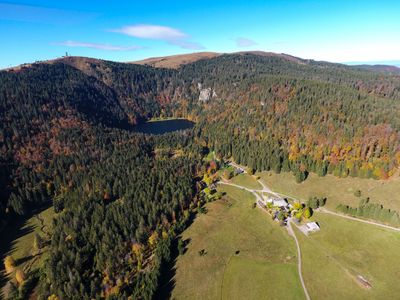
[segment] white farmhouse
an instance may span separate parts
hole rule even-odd
[[[288,202],[285,199],[277,197],[268,197],[266,201],[267,203],[271,203],[273,207],[286,207],[288,206]]]
[[[308,232],[310,232],[319,231],[320,229],[319,225],[315,222],[310,222],[306,224],[305,225],[305,226]]]
[[[274,199],[273,202],[273,206],[280,207],[285,207],[289,204],[288,203],[285,199],[279,198],[278,199]]]

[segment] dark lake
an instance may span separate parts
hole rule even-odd
[[[142,124],[137,125],[134,127],[134,131],[149,134],[153,134],[158,135],[175,131],[189,129],[193,127],[194,123],[188,120],[184,119],[172,119],[168,120],[164,120],[147,122]]]

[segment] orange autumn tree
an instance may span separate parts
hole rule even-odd
[[[6,257],[4,261],[5,270],[7,274],[9,274],[13,272],[15,268],[15,262],[13,258],[10,255]]]
[[[22,269],[18,269],[16,272],[15,277],[16,280],[19,285],[20,285],[25,281],[26,277],[26,276],[23,270]]]

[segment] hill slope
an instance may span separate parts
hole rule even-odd
[[[157,68],[78,57],[68,57],[49,62],[34,64],[20,69],[0,72],[0,104],[1,136],[4,147],[1,154],[4,161],[11,160],[35,168],[43,145],[49,144],[51,139],[50,133],[62,119],[93,126],[126,128],[152,117],[176,115],[193,119],[204,125],[199,127],[200,135],[208,141],[208,145],[225,155],[231,155],[258,169],[271,168],[280,160],[278,168],[299,169],[313,171],[322,168],[322,173],[337,171],[336,175],[349,174],[380,177],[390,176],[398,163],[400,121],[398,117],[400,94],[400,77],[344,65],[298,59],[289,55],[254,52],[244,52],[236,54],[203,53],[191,58],[194,62],[183,64],[177,69]],[[238,152],[245,144],[249,147],[246,155]],[[199,101],[200,93],[208,96]],[[277,158],[271,161],[266,155]],[[271,143],[267,148],[263,143]]]
[[[131,62],[135,64],[147,65],[159,68],[172,68],[176,69],[183,65],[195,62],[202,59],[207,59],[219,56],[219,53],[211,52],[198,52],[196,53],[176,55],[161,57],[157,57]]]
[[[313,171],[324,177],[328,172],[340,177],[352,176],[382,178],[393,176],[400,165],[400,79],[399,75],[337,64],[301,59],[283,54],[245,52],[234,54],[203,54],[169,61],[155,60],[154,65],[168,62],[172,69],[83,58],[69,57],[0,72],[0,218],[3,223],[17,214],[23,215],[45,204],[52,204],[60,216],[55,224],[55,238],[51,246],[51,266],[46,270],[47,282],[53,282],[52,286],[44,286],[45,294],[50,290],[63,298],[70,298],[80,291],[88,298],[109,295],[119,287],[123,296],[133,295],[135,299],[144,292],[150,298],[156,287],[160,261],[168,252],[170,239],[159,239],[163,232],[169,236],[170,228],[183,220],[195,190],[192,179],[196,170],[204,169],[199,162],[202,156],[212,149],[220,157],[231,159],[258,170],[292,171],[300,183]],[[159,137],[144,136],[131,131],[131,127],[151,117],[188,117],[197,122],[193,131],[183,134],[178,133]],[[157,147],[176,149],[189,155],[172,159],[154,156]],[[153,244],[160,240],[161,250]]]

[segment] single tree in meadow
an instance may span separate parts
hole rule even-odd
[[[313,209],[317,209],[319,205],[319,199],[316,197],[310,197],[307,203],[307,206]]]
[[[255,169],[253,168],[249,168],[251,167],[247,168],[247,173],[250,175],[254,175],[255,171]]]

